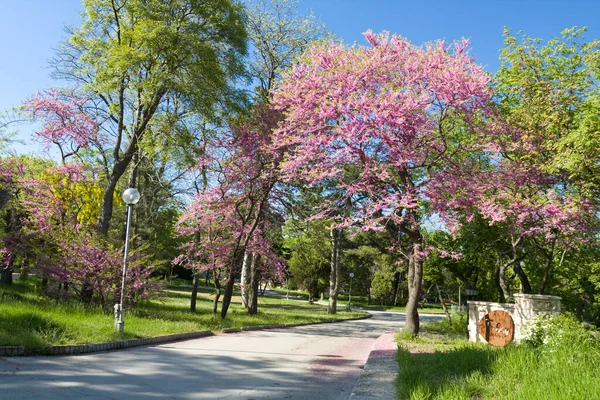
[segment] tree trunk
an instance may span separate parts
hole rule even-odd
[[[29,265],[27,259],[24,259],[21,266],[20,270],[19,279],[23,281],[27,280],[29,276]]]
[[[529,294],[532,293],[532,289],[530,283],[526,274],[519,262],[515,262],[513,265],[513,269],[514,271],[517,275],[521,283],[523,293]]]
[[[507,285],[505,279],[506,271],[508,264],[503,262],[502,256],[498,251],[497,255],[498,259],[498,284],[501,290],[501,294],[503,298],[503,301],[508,302],[512,301],[512,296],[511,296]]]
[[[240,267],[249,242],[255,230],[263,218],[263,211],[266,204],[268,194],[272,185],[271,185],[265,193],[263,197],[255,211],[249,214],[254,216],[253,222],[249,226],[248,231],[243,238],[241,236],[239,239],[233,254],[233,262],[231,263],[224,295],[221,313],[221,317],[225,318],[230,304],[232,295],[233,293],[235,277],[238,266]]]
[[[118,180],[124,172],[118,173],[114,173],[117,171],[113,171],[106,186],[104,191],[102,203],[100,207],[100,211],[98,219],[98,223],[97,228],[99,232],[105,236],[107,236],[109,231],[110,223],[113,213],[113,202],[114,194]]]
[[[450,313],[449,313],[444,300],[440,289],[438,284],[435,284],[435,285],[442,308],[444,312],[450,323],[451,323],[451,317]]]
[[[394,276],[393,287],[393,304],[391,305],[395,306],[397,305],[397,301],[400,283],[400,277],[401,275],[399,271],[397,271]]]
[[[552,242],[551,247],[549,251],[542,249],[542,254],[546,257],[546,262],[543,271],[543,275],[540,283],[538,289],[538,294],[544,294],[545,288],[549,278],[551,269],[553,263],[554,255],[554,251],[556,240],[555,238]]]
[[[84,303],[90,303],[92,300],[94,293],[93,287],[90,283],[84,282],[81,289],[80,297],[80,301]]]
[[[193,273],[193,286],[191,295],[190,310],[192,312],[196,312],[197,295],[198,291],[198,282],[199,278],[198,276],[198,272]]]
[[[336,314],[337,308],[337,299],[340,288],[340,265],[339,252],[341,232],[339,229],[331,228],[330,232],[332,248],[331,255],[330,286],[328,308],[328,314]]]
[[[258,309],[258,300],[260,277],[259,265],[260,261],[260,255],[252,254],[250,265],[250,276],[248,302],[248,314],[253,315],[257,313]]]
[[[243,263],[242,261],[241,277],[240,281],[241,293],[242,304],[244,307],[248,307],[248,301],[249,297],[248,293],[250,288],[249,286],[251,281],[251,274],[249,270],[250,268],[250,260],[251,258],[253,263],[254,259],[254,256],[250,254],[247,250],[244,254]]]
[[[233,267],[230,272],[226,283],[225,290],[222,303],[221,314],[221,318],[225,318],[228,311],[230,305],[234,287],[235,279],[235,275]]]
[[[137,151],[136,151],[133,156],[132,158],[131,167],[128,180],[128,187],[132,188],[136,188],[137,187],[139,164],[139,155]]]
[[[0,283],[11,285],[13,284],[12,275],[14,271],[13,262],[13,256],[9,254],[5,254],[4,258],[0,266]],[[7,233],[12,233],[16,232],[15,222],[13,218],[13,211],[9,208],[6,212],[4,217],[4,221],[7,228]]]
[[[419,232],[413,232],[412,245],[411,253],[409,257],[408,276],[408,302],[406,308],[406,316],[405,329],[412,334],[417,335],[420,327],[418,311],[418,303],[421,295],[422,287],[423,263],[421,258],[422,246],[422,238]]]
[[[4,267],[0,266],[0,283],[5,284],[12,285],[13,281],[12,275],[13,273],[13,269],[12,265],[11,265]]]
[[[227,282],[225,287],[225,291],[223,295],[222,307],[221,312],[221,318],[225,318],[228,311],[233,293],[236,272],[238,265],[240,265],[243,260],[243,251],[240,246],[237,251],[239,254],[235,255],[232,264],[229,269]]]
[[[260,283],[259,286],[260,290],[260,295],[263,296],[264,296],[269,282],[266,279],[264,282],[264,286],[260,287]],[[259,279],[259,284],[261,281],[263,279],[260,279],[261,277]]]
[[[214,285],[216,290],[215,293],[215,297],[213,303],[213,308],[212,313],[217,315],[218,303],[221,293],[221,290],[220,292],[221,287],[218,275],[215,271],[213,271]]]

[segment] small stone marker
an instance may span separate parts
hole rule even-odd
[[[514,328],[515,328],[513,320],[508,312],[501,310],[495,310],[487,314],[479,321],[478,330],[482,337],[490,344],[494,346],[501,347],[508,345],[512,341],[514,334]]]

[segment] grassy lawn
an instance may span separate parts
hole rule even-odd
[[[580,325],[568,323],[566,328],[550,331],[543,343],[536,346],[530,344],[510,345],[504,348],[496,348],[483,344],[470,343],[464,339],[464,325],[451,327],[445,322],[424,326],[418,338],[412,338],[401,333],[398,336],[399,350],[397,355],[400,371],[397,381],[398,399],[446,399],[450,400],[469,399],[509,399],[530,400],[595,399],[600,398],[600,342],[593,332],[585,331]]]
[[[369,304],[366,296],[356,296],[352,295],[352,306],[377,311],[384,311],[405,312],[407,308],[399,306],[393,306]],[[417,309],[420,314],[445,314],[439,303],[425,303]],[[308,295],[305,291],[297,290],[290,290],[289,293],[290,298],[308,300]],[[348,305],[348,296],[344,294],[340,294],[338,297],[338,305]],[[271,288],[269,289],[282,295],[286,295],[287,291],[285,287],[281,288]],[[326,294],[324,301],[327,301],[328,297]],[[449,309],[450,304],[446,305]]]
[[[234,296],[226,319],[212,315],[212,294],[207,290],[201,290],[198,297],[197,312],[192,314],[189,310],[190,291],[181,286],[164,292],[164,297],[139,303],[125,315],[125,332],[121,334],[115,332],[113,326],[114,318],[112,313],[98,308],[92,308],[74,304],[59,303],[35,294],[32,282],[25,283],[17,281],[11,286],[0,285],[0,345],[18,345],[25,346],[37,353],[43,353],[45,347],[52,345],[98,343],[123,339],[141,338],[207,329],[215,331],[231,327],[314,322],[363,316],[362,312],[340,310],[337,315],[328,316],[324,306],[304,304],[298,301],[259,297],[259,314],[250,317],[242,307],[239,296]]]

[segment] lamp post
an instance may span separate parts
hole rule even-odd
[[[124,301],[125,283],[127,271],[127,266],[129,246],[129,237],[133,205],[138,203],[140,196],[139,191],[134,188],[128,188],[123,192],[122,197],[123,201],[127,204],[127,215],[126,230],[125,245],[121,292],[120,303],[115,304],[115,329],[119,332],[123,332],[124,328],[124,323],[123,319],[124,311]]]
[[[354,273],[352,272],[349,273],[350,280],[349,297],[348,306],[348,310],[351,310],[351,294],[352,284],[352,280],[354,276]]]
[[[474,299],[478,294],[478,288],[474,286],[468,285],[467,285],[465,289],[465,290],[467,297],[468,300],[474,300]]]

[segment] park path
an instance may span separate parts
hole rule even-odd
[[[372,319],[280,329],[234,333],[178,342],[109,352],[75,356],[33,357],[12,357],[0,358],[0,399],[245,399],[348,399],[376,339],[383,334],[400,328],[404,322],[404,314],[374,311]]]

